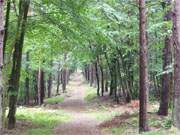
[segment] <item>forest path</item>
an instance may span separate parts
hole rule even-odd
[[[99,125],[101,121],[99,121],[89,115],[87,105],[85,99],[86,92],[85,90],[89,87],[85,82],[82,74],[78,71],[78,72],[73,74],[69,83],[68,90],[68,96],[63,103],[58,104],[58,108],[62,109],[73,117],[72,120],[65,123],[61,124],[55,128],[54,135],[102,135],[99,129],[98,130],[98,125]]]

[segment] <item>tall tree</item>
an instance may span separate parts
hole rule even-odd
[[[160,115],[166,116],[168,115],[168,111],[169,95],[171,83],[171,73],[165,73],[165,75],[164,73],[162,77],[162,81],[161,98],[160,105],[158,113]],[[168,67],[171,63],[171,51],[172,43],[172,39],[171,35],[167,35],[165,39],[165,43],[163,51],[163,71],[165,71],[169,68]],[[170,21],[172,17],[172,13],[170,9],[166,14],[164,18],[164,21]],[[164,9],[170,8],[169,7],[171,4],[171,0],[167,0],[164,2],[166,6],[165,5]]]
[[[174,100],[174,124],[179,130],[180,128],[180,112],[179,114],[180,110],[180,84],[179,86],[180,82],[180,0],[176,0],[175,3],[175,7],[174,16],[173,21],[174,19],[174,34],[173,32],[174,36],[175,45],[174,52],[174,93],[175,91]]]
[[[13,59],[12,68],[10,76],[9,85],[8,92],[9,90],[9,105],[8,122],[8,127],[9,129],[13,129],[15,126],[16,120],[15,116],[16,110],[16,105],[18,96],[19,84],[20,75],[21,67],[22,56],[22,52],[24,41],[25,33],[27,18],[30,2],[30,0],[20,0],[19,3],[19,12],[17,30],[17,36],[15,40],[14,45]]]
[[[145,0],[139,0],[139,16],[140,21],[139,25],[140,35],[140,69],[140,89],[139,96],[140,102],[139,119],[139,131],[142,132],[146,131],[148,130],[147,117],[147,101],[148,83],[148,72],[147,65],[148,67],[147,60],[147,47],[146,24],[146,7]]]
[[[3,87],[3,81],[2,74],[3,58],[3,47],[4,31],[4,13],[3,15],[4,9],[4,0],[0,0],[0,134],[2,134],[3,122],[2,123],[3,119],[2,121],[3,117],[2,115],[3,113],[2,101]]]
[[[7,40],[8,34],[9,24],[10,14],[11,4],[11,0],[7,0],[6,13],[5,27],[4,38],[3,52],[3,53],[5,59],[5,53]]]

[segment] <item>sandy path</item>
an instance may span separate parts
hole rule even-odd
[[[86,103],[84,99],[85,95],[85,88],[87,88],[87,84],[84,83],[84,80],[82,74],[78,72],[79,73],[76,73],[72,76],[71,81],[69,85],[71,87],[67,88],[69,89],[68,98],[66,98],[64,102],[59,104],[59,107],[63,109],[66,113],[70,114],[73,118],[71,121],[61,124],[55,128],[54,135],[101,135],[101,133],[99,129],[97,128],[100,122],[88,115],[90,114],[86,113],[87,109],[86,107]]]

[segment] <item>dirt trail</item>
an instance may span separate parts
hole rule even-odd
[[[87,112],[87,105],[84,99],[85,95],[85,91],[87,87],[87,84],[84,83],[84,80],[82,74],[79,72],[72,75],[68,90],[68,96],[62,104],[61,102],[58,106],[63,109],[66,113],[70,114],[73,118],[71,121],[61,124],[55,128],[54,135],[102,135],[99,129],[97,128],[100,123],[101,122],[91,117]]]

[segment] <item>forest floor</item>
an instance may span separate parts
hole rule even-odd
[[[71,120],[68,122],[61,124],[55,128],[54,133],[54,135],[101,135],[101,133],[99,129],[98,130],[98,125],[99,125],[101,121],[99,121],[94,118],[90,115],[89,116],[87,105],[85,99],[86,93],[85,88],[87,87],[85,83],[82,78],[82,75],[79,73],[72,75],[71,81],[69,85],[70,86],[68,89],[68,96],[65,100],[64,102],[60,103],[53,107],[58,108],[64,110],[66,113],[72,116],[72,120]]]
[[[122,103],[116,104],[106,93],[104,97],[97,97],[95,88],[89,86],[85,81],[81,73],[78,72],[72,75],[67,89],[67,93],[61,94],[60,96],[46,100],[44,105],[41,107],[19,107],[17,111],[17,126],[16,130],[6,131],[5,135],[138,135],[138,115],[139,101],[133,101],[128,104]],[[172,135],[180,135],[171,126],[172,124],[171,117],[160,117],[156,115],[158,107],[158,103],[153,103],[148,106],[148,110],[149,124],[152,131],[144,134],[145,135],[165,135],[163,134]]]

